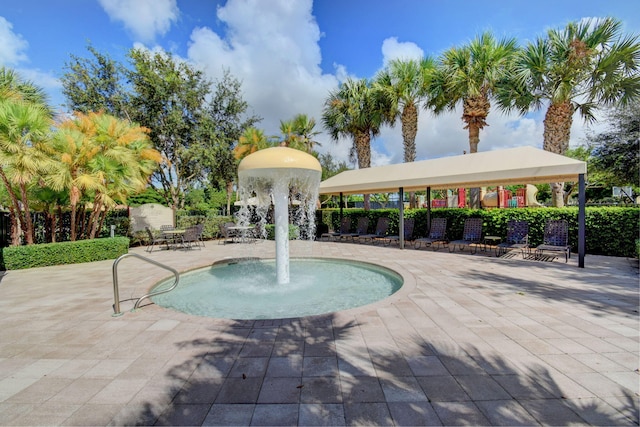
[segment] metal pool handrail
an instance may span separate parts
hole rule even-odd
[[[119,291],[117,269],[119,262],[123,259],[132,256],[172,272],[175,276],[175,281],[169,288],[162,290],[146,294],[139,298],[137,300],[132,311],[137,309],[141,301],[147,298],[171,291],[178,285],[180,277],[179,272],[173,268],[146,257],[140,255],[135,253],[128,253],[122,255],[115,260],[112,267],[114,294],[114,312],[113,316],[119,316],[123,314],[120,309]]]

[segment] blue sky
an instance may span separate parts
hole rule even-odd
[[[321,130],[321,110],[328,93],[347,77],[371,78],[391,59],[402,57],[436,56],[452,46],[464,44],[484,31],[490,30],[498,37],[514,37],[522,44],[544,34],[550,28],[563,28],[567,22],[587,18],[612,16],[622,20],[626,33],[640,34],[640,2],[636,0],[489,0],[482,2],[462,0],[180,0],[0,0],[0,64],[13,68],[45,89],[55,105],[63,103],[59,79],[71,55],[90,57],[86,49],[88,41],[101,52],[124,61],[126,51],[135,46],[155,50],[166,50],[204,70],[211,79],[219,78],[225,68],[242,81],[244,94],[254,113],[264,118],[259,125],[267,134],[278,134],[279,122],[302,112],[316,119]],[[422,111],[416,143],[418,160],[458,154],[468,149],[468,136],[457,111],[437,117]],[[488,117],[489,126],[481,132],[479,151],[526,145],[542,147],[543,111],[523,117],[506,116],[494,109]],[[373,143],[373,165],[402,162],[400,124],[386,129]],[[321,152],[330,152],[339,159],[347,160],[351,141],[332,142],[325,133],[318,137]],[[572,145],[580,144],[586,127],[579,117],[575,116],[572,131]]]

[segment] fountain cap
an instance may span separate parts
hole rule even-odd
[[[286,147],[272,147],[265,149],[256,151],[243,159],[238,166],[238,172],[254,169],[271,169],[275,168],[284,169],[300,169],[313,170],[321,172],[322,170],[320,163],[315,157],[303,151]]]

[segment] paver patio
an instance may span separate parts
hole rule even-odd
[[[238,321],[191,316],[151,304],[131,313],[132,301],[122,302],[123,316],[113,317],[112,261],[10,271],[0,280],[0,425],[598,425],[639,425],[639,280],[636,260],[586,255],[584,270],[577,267],[577,258],[547,262],[476,255],[332,242],[291,242],[291,256],[333,257],[378,263],[398,271],[406,279],[403,288],[392,297],[365,307],[314,317],[265,321]],[[220,245],[213,241],[201,250],[144,252],[144,247],[132,251],[182,270],[208,265],[225,257],[259,256],[274,258],[274,242]],[[119,264],[120,299],[139,297],[168,272],[130,257]]]

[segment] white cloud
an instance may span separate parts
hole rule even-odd
[[[395,59],[421,59],[424,55],[424,51],[413,42],[398,42],[397,37],[391,37],[384,40],[382,44],[383,66],[385,66],[391,61]]]
[[[3,17],[0,15],[0,65],[14,66],[29,59],[24,51],[28,48],[28,42],[19,34],[13,33],[13,25]]]
[[[242,82],[243,96],[257,115],[264,118],[258,125],[269,135],[278,135],[280,120],[288,120],[301,113],[313,118],[317,121],[316,129],[322,131],[321,117],[323,105],[329,91],[338,86],[338,77],[321,73],[321,52],[318,44],[321,34],[312,12],[312,0],[297,1],[275,0],[271,1],[251,0],[229,0],[224,7],[218,7],[217,18],[226,25],[226,34],[219,34],[207,27],[193,29],[187,57],[196,64],[202,67],[210,78],[219,79],[226,68]],[[341,158],[346,159],[350,146],[349,142],[338,145],[332,142],[327,135],[319,135],[318,140],[323,146],[318,149],[323,152],[331,151],[336,157],[339,150]],[[337,73],[342,76],[347,75],[346,69],[336,64]]]
[[[354,76],[343,64],[334,64],[334,74],[323,74],[320,65],[322,59],[319,43],[322,33],[312,14],[312,0],[297,1],[277,0],[229,0],[225,5],[218,7],[217,16],[226,32],[216,32],[208,27],[195,28],[191,33],[187,59],[203,69],[210,79],[219,79],[226,68],[242,82],[243,96],[251,107],[250,113],[264,117],[258,125],[267,135],[278,135],[280,121],[290,119],[296,114],[303,113],[317,120],[317,130],[324,132],[316,138],[321,143],[320,152],[329,152],[339,161],[348,161],[352,142],[345,137],[335,144],[324,131],[321,121],[323,104],[329,93],[348,77],[356,78],[373,76]],[[416,146],[418,160],[461,154],[469,151],[468,134],[461,119],[461,111],[457,110],[434,117],[431,113],[421,110]],[[481,131],[479,149],[483,151],[525,145],[542,147],[542,112],[530,117],[506,116],[494,109],[488,117],[489,126]],[[403,145],[399,121],[394,128],[383,128],[381,134],[372,141],[372,166],[403,162]],[[413,42],[400,42],[394,37],[388,37],[381,45],[381,67],[394,58],[421,58],[424,54],[423,50]],[[574,121],[572,132],[572,146],[584,135],[582,123]]]
[[[165,35],[173,23],[178,21],[179,11],[175,0],[98,0],[101,6],[113,21],[119,21],[123,23],[126,29],[130,31],[137,40],[144,42],[152,42],[157,35]]]

